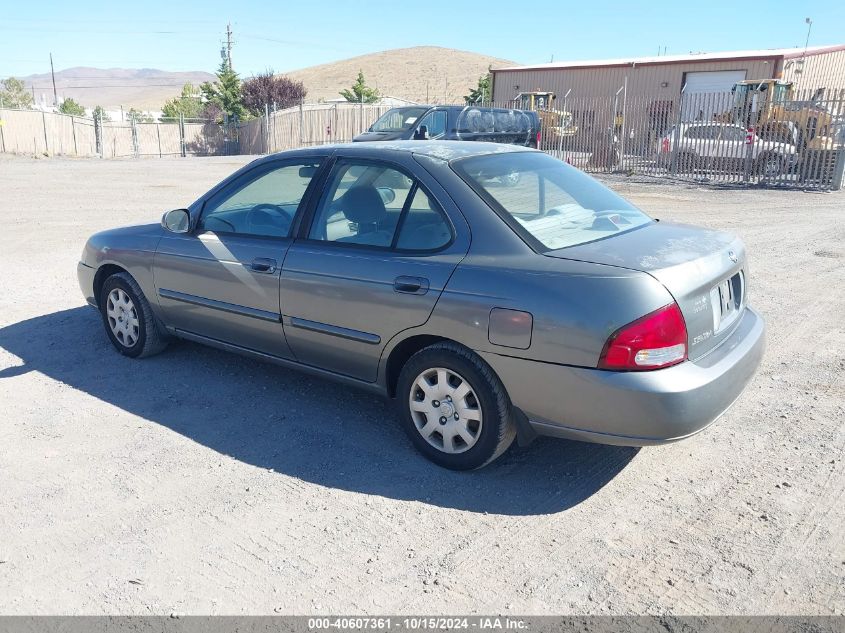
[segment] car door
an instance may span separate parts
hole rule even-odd
[[[469,230],[464,219],[439,184],[408,155],[404,165],[342,156],[335,162],[301,235],[289,249],[281,274],[281,296],[285,334],[297,361],[370,382],[376,380],[380,355],[386,344],[401,331],[425,323],[449,278],[469,247]]]
[[[184,234],[167,233],[160,242],[154,260],[154,277],[159,302],[168,324],[185,334],[196,335],[284,358],[291,358],[291,351],[284,338],[279,300],[279,282],[281,266],[292,240],[291,233],[295,218],[323,158],[310,157],[305,159],[270,161],[259,164],[213,195],[205,202],[192,230]]]

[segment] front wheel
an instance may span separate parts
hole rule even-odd
[[[504,387],[489,365],[471,351],[454,343],[439,343],[420,350],[408,360],[400,374],[397,391],[397,401],[403,426],[416,448],[432,461],[443,467],[455,470],[466,470],[482,467],[504,453],[515,437],[515,427],[512,418],[511,404]]]
[[[103,285],[100,295],[100,309],[107,335],[116,349],[123,355],[136,358],[154,355],[164,349],[167,344],[167,338],[159,329],[150,306],[136,281],[126,272],[111,275]]]
[[[765,179],[770,179],[775,178],[784,173],[785,165],[784,159],[776,154],[765,154],[758,159],[757,172]]]

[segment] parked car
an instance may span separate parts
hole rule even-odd
[[[85,300],[100,312],[108,337],[120,353],[137,359],[163,350],[169,337],[182,338],[335,379],[395,399],[401,423],[416,447],[434,462],[452,469],[478,468],[500,455],[517,435],[525,443],[538,434],[603,443],[640,446],[675,441],[702,430],[731,405],[754,374],[764,349],[764,320],[747,305],[749,279],[744,243],[729,233],[654,220],[582,172],[540,151],[497,144],[406,141],[314,147],[270,155],[245,166],[186,208],[168,211],[159,223],[104,231],[89,238],[77,269]],[[504,175],[521,174],[516,186],[503,185]]]
[[[739,125],[716,123],[685,123],[669,129],[661,140],[659,158],[661,163],[667,167],[672,164],[673,154],[677,151],[677,165],[679,170],[687,172],[699,169],[725,169],[742,170],[749,153],[754,172],[766,178],[773,178],[786,172],[793,164],[796,158],[796,149],[794,145],[773,140],[764,140],[755,136],[753,132]]]
[[[438,140],[481,141],[511,144],[537,148],[540,142],[541,124],[537,111],[476,106],[432,106],[422,105],[393,108],[380,117],[367,131],[353,138],[353,142],[405,140]]]

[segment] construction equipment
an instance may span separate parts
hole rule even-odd
[[[719,121],[739,124],[749,128],[754,128],[757,135],[766,140],[794,144],[799,151],[826,144],[821,138],[831,135],[834,116],[819,103],[821,95],[819,91],[808,101],[793,101],[793,84],[779,79],[760,79],[737,82],[732,89],[734,101],[730,110],[716,117]]]
[[[737,82],[733,87],[734,102],[730,110],[716,117],[720,121],[740,124],[752,129],[761,139],[795,146],[798,157],[798,170],[807,178],[826,178],[836,161],[837,135],[842,126],[842,112],[833,112],[822,102],[823,90],[817,90],[809,100],[794,100],[793,83],[777,79],[760,79]]]
[[[556,139],[555,143],[561,139],[574,137],[578,130],[571,113],[553,108],[556,97],[554,92],[533,91],[535,92],[520,92],[513,100],[517,109],[536,111],[541,121],[543,136],[549,143]],[[558,146],[554,143],[553,147]]]

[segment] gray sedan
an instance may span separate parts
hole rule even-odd
[[[439,465],[459,470],[481,467],[501,455],[517,436],[522,444],[538,434],[610,444],[651,445],[682,439],[705,428],[732,404],[754,374],[764,350],[764,321],[747,304],[749,278],[743,242],[727,233],[654,220],[585,174],[539,151],[493,144],[412,141],[315,147],[271,155],[247,165],[186,208],[166,212],[160,223],[110,230],[90,237],[78,267],[79,284],[88,302],[100,312],[108,336],[120,354],[141,358],[161,351],[172,336],[198,342],[360,386],[396,400],[400,421],[417,449]]]

